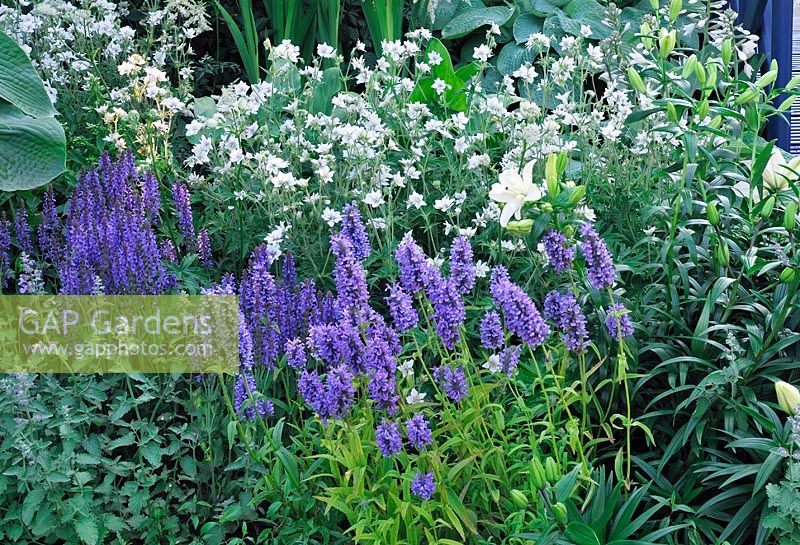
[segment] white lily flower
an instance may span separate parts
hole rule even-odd
[[[506,228],[512,216],[517,220],[521,219],[521,210],[526,202],[535,202],[541,199],[544,193],[540,186],[533,184],[532,175],[534,160],[526,164],[521,175],[516,169],[505,170],[500,173],[498,182],[493,185],[489,193],[489,198],[497,202],[504,203],[500,217],[500,225]]]
[[[797,180],[798,176],[795,172],[800,172],[800,156],[791,158],[791,160],[787,162],[782,151],[776,148],[773,148],[771,156],[763,172],[763,180],[766,187],[773,191],[777,191],[787,188],[789,180]]]

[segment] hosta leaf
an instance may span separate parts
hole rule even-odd
[[[6,101],[0,104],[0,190],[13,191],[31,189],[45,184],[65,171],[66,148],[64,131],[59,122],[53,117],[34,118],[27,116]]]
[[[4,33],[0,32],[0,97],[10,103],[29,116],[36,117],[47,117],[55,115],[56,111],[46,92],[42,82],[35,70],[29,58],[16,42]]]
[[[531,62],[538,56],[538,51],[528,49],[513,42],[508,42],[500,52],[497,59],[497,70],[504,75],[510,75],[515,71],[523,64],[527,62]]]
[[[500,26],[506,23],[510,18],[513,13],[513,8],[509,8],[500,6],[495,7],[481,8],[468,11],[453,18],[442,30],[442,38],[447,39],[453,39],[463,37],[482,26],[487,25],[496,24]]]
[[[524,43],[532,34],[541,33],[543,29],[544,22],[544,18],[535,15],[531,13],[527,13],[522,15],[515,20],[513,27],[513,34],[514,38],[517,43]]]

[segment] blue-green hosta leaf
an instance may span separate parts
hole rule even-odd
[[[30,117],[7,102],[1,102],[0,107],[0,190],[13,191],[31,189],[45,184],[66,170],[66,143],[64,131],[59,122],[53,116],[37,118]]]
[[[16,42],[4,33],[0,32],[0,97],[15,106],[25,114],[35,117],[44,117],[56,115],[56,111],[46,92],[43,84],[26,53],[22,50]]]
[[[501,26],[509,20],[513,13],[514,9],[500,6],[495,7],[472,9],[453,18],[442,30],[442,38],[447,39],[453,39],[463,37],[482,26],[494,24]]]
[[[529,49],[525,47],[509,41],[500,52],[497,59],[497,70],[504,75],[510,75],[515,71],[523,64],[527,62],[531,62],[538,56],[538,51]]]
[[[544,19],[531,13],[526,13],[517,18],[513,26],[513,35],[516,42],[520,44],[524,43],[532,34],[540,33],[543,31]]]

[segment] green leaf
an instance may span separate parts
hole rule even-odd
[[[31,118],[7,102],[1,102],[0,107],[0,190],[13,191],[31,189],[45,184],[66,170],[66,144],[64,131],[59,122],[53,117]]]
[[[162,449],[155,443],[151,442],[142,446],[139,450],[141,454],[152,466],[157,467],[161,465]]]
[[[97,524],[92,518],[84,517],[75,521],[74,525],[76,533],[83,543],[87,545],[96,545],[98,541],[99,535]]]
[[[514,38],[517,43],[523,43],[533,34],[540,33],[543,31],[544,19],[531,13],[526,13],[517,18],[513,26],[513,34]]]
[[[29,525],[35,513],[45,496],[45,489],[41,488],[36,488],[25,496],[22,507],[21,518],[22,522],[26,525]]]
[[[532,50],[509,41],[503,48],[498,55],[496,68],[502,75],[510,75],[519,68],[523,64],[527,62],[531,62],[538,56],[538,51]]]
[[[332,99],[341,89],[340,69],[337,67],[332,67],[324,70],[322,80],[314,85],[312,93],[311,113],[321,113],[330,114],[332,109]]]
[[[513,13],[513,8],[499,6],[495,7],[483,8],[471,10],[455,17],[442,29],[442,38],[447,39],[453,39],[463,37],[482,26],[487,25],[496,24],[500,26],[506,23],[510,18]]]
[[[581,522],[571,522],[566,526],[565,534],[577,545],[600,545],[598,537],[594,530],[592,528]]]
[[[33,117],[44,117],[53,116],[57,113],[46,92],[43,84],[26,53],[19,46],[15,41],[0,31],[0,98],[9,102],[24,113]]]

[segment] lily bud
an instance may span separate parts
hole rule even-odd
[[[728,38],[723,41],[721,48],[721,55],[723,64],[727,66],[731,61],[733,51],[732,42],[731,38]]]
[[[563,526],[567,524],[568,520],[568,516],[566,506],[562,502],[558,502],[553,505],[553,510],[555,518],[558,523]]]
[[[669,7],[669,17],[671,22],[675,21],[681,12],[683,3],[682,0],[672,0]]]
[[[788,231],[792,231],[796,224],[797,204],[794,202],[790,202],[785,209],[783,223],[784,228]]]
[[[778,110],[778,111],[783,112],[789,110],[797,98],[797,95],[792,95],[786,99],[779,105]]]
[[[549,483],[554,484],[559,481],[561,477],[561,473],[555,460],[551,457],[547,457],[545,461],[545,475],[546,479]]]
[[[632,87],[637,91],[642,94],[646,94],[646,87],[643,80],[633,66],[629,66],[627,70],[628,79]]]
[[[710,107],[708,100],[704,99],[698,106],[697,111],[697,115],[700,120],[705,119],[708,115]]]
[[[569,198],[568,205],[572,207],[576,206],[584,196],[586,192],[586,186],[575,186],[571,191]]]
[[[734,100],[734,104],[738,106],[746,104],[754,100],[759,94],[759,90],[751,88],[745,91],[741,94]]]
[[[719,265],[724,267],[728,266],[730,259],[729,248],[726,239],[720,239],[715,249],[715,257]]]
[[[780,282],[787,284],[793,282],[796,274],[794,269],[791,267],[786,267],[781,273],[779,277]]]
[[[675,47],[677,40],[677,34],[676,30],[669,31],[669,32],[662,28],[659,33],[658,41],[660,56],[665,59],[671,54]]]
[[[520,236],[524,236],[530,234],[534,221],[531,219],[523,219],[525,220],[513,221],[509,221],[507,228],[512,234]]]
[[[771,216],[775,203],[775,196],[771,196],[765,201],[761,211],[761,216],[763,219],[767,219]]]
[[[704,84],[707,88],[713,88],[716,86],[718,69],[716,64],[709,64],[705,70],[707,75],[705,79]]]
[[[650,50],[653,46],[653,39],[649,37],[652,32],[652,27],[645,20],[640,27],[641,40],[646,49]]]
[[[671,103],[666,104],[666,108],[668,119],[674,123],[678,123],[679,119],[676,107]]]
[[[527,507],[528,503],[527,496],[521,491],[517,489],[513,489],[510,493],[511,498],[516,507],[520,509]]]
[[[775,383],[775,387],[778,403],[783,410],[790,414],[794,414],[796,409],[800,403],[800,390],[796,387],[783,381],[779,381]]]
[[[557,184],[559,176],[558,165],[558,154],[552,154],[548,156],[545,167],[545,178],[547,183],[548,191],[549,193],[550,191],[551,184]]]
[[[719,224],[719,213],[716,207],[715,203],[711,202],[706,205],[706,215],[709,222],[713,227]]]
[[[770,70],[759,78],[755,83],[756,87],[760,89],[765,88],[775,82],[777,78],[778,73],[777,69],[775,70]]]
[[[696,55],[693,53],[687,58],[683,68],[682,75],[683,78],[686,79],[695,71],[695,67],[698,63]]]
[[[795,76],[786,84],[785,89],[788,91],[794,89],[799,83],[800,85],[800,75],[796,76]]]
[[[534,458],[531,462],[530,467],[530,474],[531,482],[536,489],[543,490],[547,487],[547,481],[545,475],[545,469],[541,462],[538,458]]]

